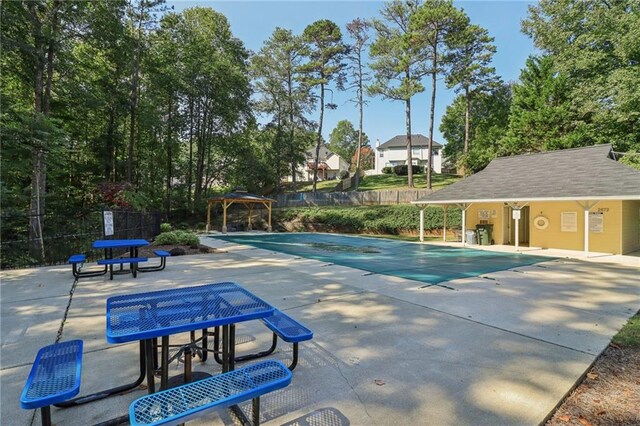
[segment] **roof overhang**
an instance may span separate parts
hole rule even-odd
[[[438,200],[422,200],[412,201],[411,204],[422,205],[429,205],[433,204],[437,205],[456,204],[479,203],[503,203],[526,202],[537,202],[544,201],[548,202],[577,201],[619,200],[640,200],[640,195],[624,196],[617,196],[591,196],[569,197],[557,197],[549,198],[545,197],[513,198],[498,198],[476,199],[460,199]]]

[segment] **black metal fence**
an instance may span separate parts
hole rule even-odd
[[[8,269],[59,264],[65,263],[70,255],[78,253],[86,253],[91,260],[99,256],[99,252],[92,252],[91,246],[93,241],[99,239],[128,239],[135,238],[152,239],[160,233],[161,214],[157,212],[142,212],[126,210],[109,210],[113,213],[114,235],[104,237],[103,210],[95,211],[75,212],[62,215],[58,214],[47,214],[42,218],[43,230],[44,259],[40,247],[40,241],[32,241],[29,235],[30,215],[23,213],[2,213],[0,225],[0,269]]]

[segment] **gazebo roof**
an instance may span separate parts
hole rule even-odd
[[[242,191],[235,191],[223,195],[218,197],[212,197],[208,199],[208,202],[236,201],[246,203],[255,203],[276,202],[276,200],[266,197]]]

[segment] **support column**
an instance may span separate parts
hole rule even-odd
[[[462,245],[465,246],[466,244],[466,208],[462,208],[462,237],[461,242],[462,240]]]
[[[515,251],[518,252],[519,250],[519,231],[520,213],[520,209],[514,209],[513,212],[518,212],[517,216],[515,219]]]
[[[268,227],[267,231],[270,232],[272,232],[272,204],[270,201],[268,204]]]
[[[443,207],[444,210],[443,215],[443,242],[446,242],[446,237],[447,219],[447,215],[448,207],[449,206],[445,205]]]
[[[584,211],[584,250],[585,258],[588,258],[589,254],[589,208],[585,206]]]
[[[208,202],[207,215],[207,222],[206,231],[209,232],[210,232],[211,228],[210,224],[211,208],[211,202]]]
[[[577,203],[583,208],[584,212],[584,251],[585,257],[589,257],[589,216],[590,210],[597,205],[600,201],[586,201]]]
[[[225,234],[227,233],[227,204],[226,200],[223,200],[222,205],[223,203],[223,220],[222,233]]]
[[[248,230],[252,230],[252,225],[251,221],[252,211],[253,207],[252,204],[249,204],[248,207],[249,211],[248,224]]]
[[[424,241],[424,208],[423,206],[420,210],[419,215],[419,226],[420,242],[423,243]]]

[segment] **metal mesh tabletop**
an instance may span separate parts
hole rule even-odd
[[[83,344],[81,340],[73,340],[44,347],[38,352],[20,399],[22,408],[33,409],[42,407],[66,400],[76,395],[79,391],[81,375],[80,369]]]
[[[98,240],[94,241],[92,247],[95,249],[106,249],[119,248],[138,247],[142,247],[147,246],[151,243],[143,239],[130,239],[126,240]]]
[[[189,331],[236,323],[271,316],[274,310],[271,305],[234,283],[226,282],[168,290],[117,296],[107,299],[107,340],[111,343],[119,343],[154,338]]]
[[[133,402],[130,406],[129,412],[131,425],[152,425],[169,423],[174,424],[183,422],[204,410],[216,406],[229,406],[243,401],[286,386],[291,380],[291,373],[281,362],[270,360],[227,373],[143,397]]]

